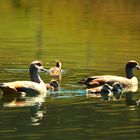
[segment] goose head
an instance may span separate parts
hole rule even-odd
[[[47,72],[46,68],[45,70],[41,61],[33,61],[30,65],[30,70],[39,71],[37,72],[43,71]]]
[[[133,60],[132,60],[127,63],[125,68],[126,72],[126,77],[130,79],[134,76],[132,71],[136,69],[139,70],[140,70],[140,65],[138,64],[139,63]]]
[[[30,69],[29,67],[31,81],[33,81],[39,83],[42,81],[38,73],[38,72],[42,71],[47,72],[47,71],[43,66],[42,62],[40,61],[33,61],[30,65]]]

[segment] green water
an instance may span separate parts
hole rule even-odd
[[[77,84],[80,79],[90,75],[112,74],[125,76],[124,68],[127,61],[132,59],[138,61],[140,64],[140,50],[139,46],[140,42],[140,4],[139,0],[119,0],[115,1],[111,0],[53,0],[1,0],[0,4],[0,83],[3,82],[18,80],[29,80],[28,70],[29,64],[34,60],[41,60],[46,68],[51,68],[54,64],[56,59],[62,60],[62,67],[65,72],[62,76],[62,83],[61,81],[62,90],[58,96],[47,97],[44,104],[39,109],[43,116],[37,123],[34,123],[30,120],[36,109],[30,106],[24,107],[4,107],[2,101],[0,104],[0,139],[2,140],[15,139],[13,140],[24,139],[30,140],[34,139],[38,140],[42,139],[57,140],[96,140],[127,139],[140,140],[140,111],[139,106],[130,107],[126,103],[124,94],[120,101],[112,101],[105,102],[101,99],[95,99],[87,98],[82,94],[85,94],[85,88]],[[41,73],[41,77],[45,82],[49,82],[50,78],[48,74]],[[139,98],[140,89],[135,93],[133,93],[133,99]],[[135,71],[135,75],[140,79],[140,71]]]

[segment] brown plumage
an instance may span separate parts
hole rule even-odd
[[[133,75],[133,70],[135,69],[140,70],[140,68],[139,64],[135,61],[132,60],[130,61],[126,64],[125,70],[126,72],[126,77],[117,76],[109,75],[93,76],[89,77],[85,79],[83,79],[79,82],[78,83],[86,85],[90,92],[93,91],[96,93],[96,92],[100,92],[102,88],[102,86],[105,84],[109,84],[107,85],[111,86],[115,83],[117,82],[118,83],[122,86],[124,92],[125,91],[130,91],[128,90],[135,92],[137,90],[138,86],[138,82],[137,78]]]
[[[54,78],[58,78],[56,79],[61,80],[62,68],[61,70],[62,63],[60,61],[56,61],[56,66],[55,66],[51,68],[50,67],[49,73],[50,71],[50,76]]]
[[[46,86],[45,84],[41,79],[38,73],[40,71],[46,71],[43,66],[42,63],[43,62],[37,61],[33,61],[30,65],[29,71],[30,73],[30,77],[31,81],[18,81],[3,83],[0,85],[0,89],[2,90],[3,94],[4,97],[11,98],[17,97],[21,95],[23,93],[27,95],[28,96],[35,96],[40,94],[45,95],[46,93]]]

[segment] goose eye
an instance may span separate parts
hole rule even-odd
[[[37,63],[38,66],[42,66],[42,64],[41,63]]]

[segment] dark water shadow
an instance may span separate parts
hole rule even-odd
[[[127,92],[126,91],[125,96],[126,105],[131,106],[138,106],[140,102],[140,99],[134,99],[134,94],[136,93],[132,92]]]
[[[40,125],[42,120],[43,120],[44,116],[44,115],[46,112],[46,107],[45,103],[46,99],[45,97],[38,95],[40,96],[32,97],[21,97],[19,98],[11,96],[2,97],[1,101],[1,105],[4,109],[5,110],[19,109],[19,107],[22,113],[22,109],[24,112],[24,109],[28,109],[29,111],[27,116],[29,116],[29,118],[28,118],[30,121],[30,125]]]

